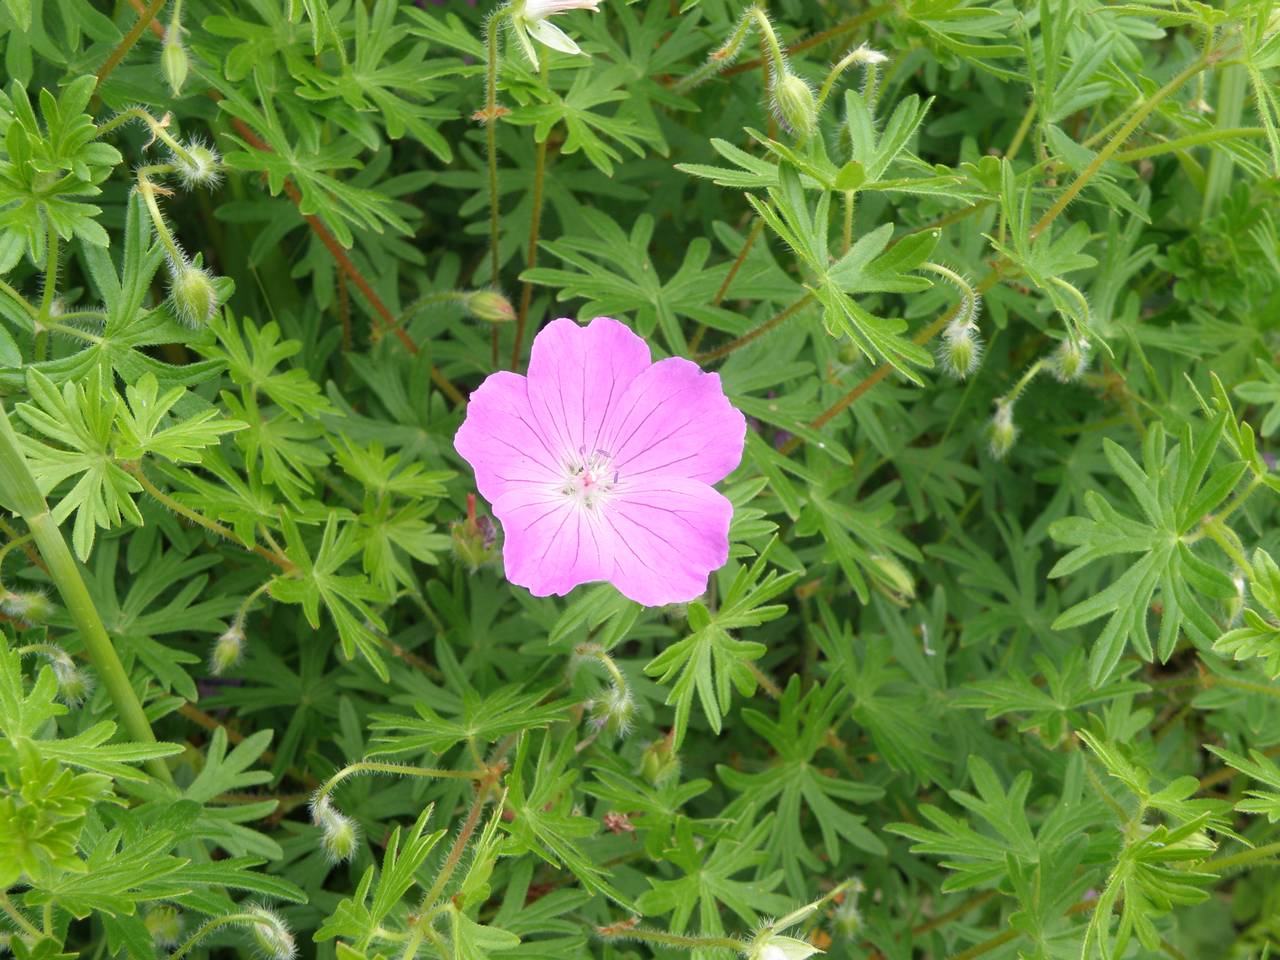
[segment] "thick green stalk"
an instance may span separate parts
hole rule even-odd
[[[22,516],[57,588],[81,635],[92,663],[115,705],[124,729],[132,740],[147,743],[157,742],[147,717],[90,596],[79,569],[33,477],[4,407],[0,404],[0,504]],[[149,771],[167,785],[173,782],[169,769],[158,757],[147,761]]]

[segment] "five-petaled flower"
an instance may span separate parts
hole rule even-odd
[[[574,40],[548,20],[549,17],[581,9],[599,13],[599,0],[515,0],[511,7],[512,26],[532,64],[538,67],[538,59],[533,39],[553,49],[569,54],[580,54],[581,50]]]
[[[706,590],[709,574],[727,561],[732,504],[712,487],[737,467],[743,455],[746,418],[728,402],[717,374],[705,373],[689,360],[673,357],[653,363],[647,343],[618,321],[600,316],[584,327],[566,318],[549,323],[534,339],[527,378],[507,371],[493,374],[471,395],[466,417],[455,438],[455,447],[475,470],[477,486],[504,527],[503,557],[507,578],[538,596],[563,595],[582,582],[610,581],[631,600],[650,606],[693,600]]]

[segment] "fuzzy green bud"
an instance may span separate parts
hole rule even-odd
[[[182,916],[177,909],[167,905],[159,905],[148,910],[143,921],[154,945],[161,948],[171,948],[180,942],[183,926]]]
[[[161,55],[161,70],[173,96],[178,98],[189,74],[189,62],[188,55],[181,41],[182,29],[176,17],[165,33]]]
[[[641,761],[641,773],[648,782],[655,786],[659,786],[679,775],[681,763],[678,755],[674,750],[671,738],[667,737],[653,743],[644,751]]]
[[[239,663],[243,656],[246,637],[242,626],[238,623],[233,623],[216,641],[210,657],[209,670],[215,676],[220,676],[229,669]]]
[[[170,159],[177,173],[188,188],[199,186],[208,187],[217,185],[221,178],[221,159],[217,151],[207,144],[198,140],[193,140],[183,145],[182,153],[171,151]]]
[[[604,695],[593,702],[591,709],[592,722],[607,734],[616,737],[625,736],[630,729],[635,707],[634,701],[628,689],[613,684]]]
[[[997,402],[995,412],[988,426],[987,435],[988,445],[992,457],[998,460],[1003,459],[1013,447],[1017,437],[1017,429],[1012,417],[1013,404],[1002,400]]]
[[[219,304],[212,277],[209,272],[191,263],[184,262],[176,265],[171,264],[170,297],[175,312],[180,320],[192,328],[204,326],[212,317]]]
[[[357,849],[359,833],[357,823],[336,809],[326,795],[312,802],[311,808],[313,823],[321,829],[321,844],[328,858],[335,862],[345,862],[353,857]]]
[[[874,581],[883,594],[899,606],[906,606],[916,597],[914,579],[904,565],[891,555],[873,554],[869,559],[876,576]]]
[[[1088,341],[1069,336],[1060,343],[1051,360],[1051,368],[1054,375],[1061,383],[1068,383],[1078,381],[1088,369],[1090,358],[1090,346]]]
[[[76,707],[84,703],[92,692],[92,682],[90,676],[72,663],[68,667],[55,660],[53,668],[58,684],[58,691],[59,697],[68,707]]]
[[[287,926],[279,915],[263,906],[255,905],[247,911],[256,918],[251,922],[251,930],[255,943],[265,956],[273,960],[291,960],[296,954],[297,950],[295,941]]]
[[[465,308],[472,317],[492,323],[505,323],[515,319],[515,311],[509,300],[499,292],[492,290],[479,290],[468,293],[464,301]]]
[[[982,345],[975,326],[969,323],[958,323],[947,326],[937,353],[940,365],[947,374],[959,380],[966,379],[977,367],[981,359]]]
[[[776,81],[774,89],[774,106],[779,119],[787,129],[800,138],[806,138],[812,134],[817,125],[817,106],[813,91],[805,81],[788,70]]]
[[[10,593],[0,602],[0,610],[7,616],[27,626],[47,622],[54,613],[54,606],[44,593],[37,591],[32,592]]]

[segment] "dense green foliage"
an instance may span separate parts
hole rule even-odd
[[[801,960],[819,947],[835,958],[1266,958],[1280,948],[1280,587],[1273,438],[1280,428],[1280,8],[1267,1],[907,0],[876,5],[816,0],[611,0],[555,18],[582,54],[550,50],[536,6],[370,0],[0,0],[5,81],[0,99],[0,934],[19,958],[205,956],[665,958]],[[494,369],[522,368],[539,325],[558,315],[619,317],[665,354],[713,367],[750,423],[744,462],[723,486],[735,505],[731,558],[701,602],[645,610],[603,584],[540,600],[502,578],[501,539],[452,444],[469,391]]]

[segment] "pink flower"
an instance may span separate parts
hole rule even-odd
[[[479,491],[490,503],[505,532],[503,554],[507,578],[538,596],[563,595],[581,583],[606,580],[635,602],[652,606],[692,600],[706,590],[710,572],[726,563],[732,505],[712,487],[740,464],[745,438],[745,417],[728,402],[717,374],[703,372],[691,361],[675,357],[653,363],[646,342],[614,319],[598,317],[585,328],[566,318],[549,323],[535,338],[527,378],[510,372],[494,373],[471,396],[466,418],[455,438],[456,451],[473,466]]]

